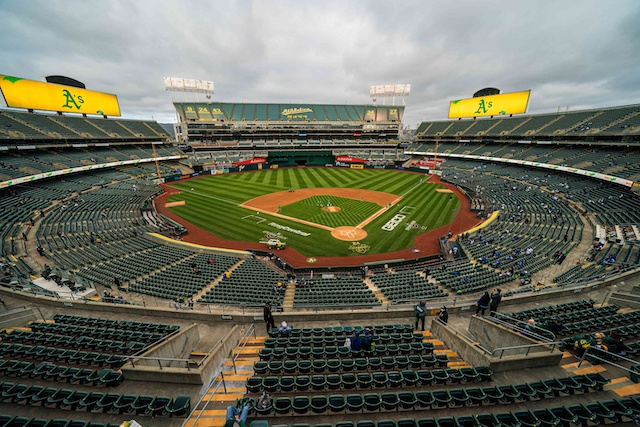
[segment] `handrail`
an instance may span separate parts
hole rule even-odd
[[[539,341],[548,342],[553,342],[557,341],[556,335],[551,331],[535,326],[530,327],[525,322],[507,315],[501,313],[496,316],[489,316],[487,319],[502,326],[507,326],[524,335]],[[551,339],[533,331],[532,329],[538,330],[551,335]],[[525,324],[529,329],[520,326],[517,324]]]
[[[223,386],[225,393],[227,393],[226,384],[224,377],[224,374],[221,367],[219,372],[220,380],[217,379],[219,375],[215,375],[214,379],[206,387],[209,392],[204,391],[202,396],[196,405],[194,405],[192,410],[190,414],[186,418],[182,425],[184,427],[189,423],[193,426],[197,425],[200,418],[205,411],[206,408],[211,401],[221,385]],[[199,413],[193,422],[194,423],[190,423],[191,417],[197,409]],[[208,393],[208,397],[202,408],[198,409],[204,401]],[[215,382],[215,386],[212,391],[211,389]]]
[[[244,333],[240,339],[238,344],[235,348],[231,350],[230,356],[232,363],[234,371],[237,375],[237,368],[235,363],[241,352],[245,347],[248,342],[249,336],[253,333],[254,338],[257,338],[255,327],[255,324],[251,324]]]
[[[550,342],[530,344],[524,345],[514,346],[502,347],[494,349],[491,355],[494,356],[499,350],[501,353],[499,359],[503,357],[505,351],[509,350],[518,349],[522,349],[527,348],[525,355],[528,355],[530,351],[533,347],[540,347],[542,346],[547,347],[551,344],[551,348],[550,352],[554,351],[556,346],[563,343],[559,341],[554,342]]]
[[[618,354],[608,352],[607,350],[601,349],[593,346],[589,346],[584,352],[578,364],[579,368],[583,362],[586,358],[588,353],[591,351],[592,353],[595,351],[605,354],[609,354],[615,357],[615,358],[622,359],[635,365],[636,365],[640,362],[626,357]],[[626,371],[640,374],[640,372],[631,369],[622,365],[615,363],[610,359],[603,358],[593,354],[588,355],[604,363],[610,364]]]

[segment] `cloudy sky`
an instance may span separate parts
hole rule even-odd
[[[266,1],[65,0],[0,0],[0,73],[39,80],[54,73],[69,76],[84,82],[88,88],[118,94],[123,117],[176,121],[170,93],[164,91],[163,76],[171,76],[215,81],[215,100],[233,102],[369,103],[369,86],[377,84],[411,83],[412,87],[405,114],[405,123],[415,127],[422,120],[446,119],[449,100],[469,97],[478,89],[491,86],[506,92],[532,89],[529,113],[555,112],[560,106],[571,110],[640,103],[640,2],[636,0],[600,1],[583,0],[573,1],[491,1],[376,1]]]

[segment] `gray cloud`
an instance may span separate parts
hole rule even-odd
[[[57,1],[33,0],[26,2],[0,0],[2,14],[0,72],[38,80],[49,74],[65,74],[85,82],[89,88],[118,94],[124,117],[173,121],[175,117],[170,94],[163,90],[163,75],[215,81],[217,100],[243,102],[367,103],[370,84],[412,83],[412,95],[408,98],[404,122],[415,127],[420,120],[445,119],[450,100],[467,97],[482,87],[496,86],[505,92],[532,89],[529,113],[553,112],[560,106],[576,109],[640,103],[640,3],[630,0],[614,2],[578,1],[551,2],[499,1],[440,1],[368,2],[215,1],[193,0],[177,2],[163,1]]]

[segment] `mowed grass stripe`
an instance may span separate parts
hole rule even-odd
[[[316,169],[316,171],[321,178],[323,179],[326,184],[327,187],[334,188],[339,187],[341,186],[334,176],[332,176],[329,169]]]
[[[312,187],[312,183],[307,174],[307,170],[306,169],[304,175],[301,169],[293,169],[294,173],[294,174],[298,180],[300,186],[295,188],[308,188]]]
[[[239,208],[239,204],[258,196],[292,188],[346,187],[376,190],[398,195],[405,194],[401,201],[367,226],[368,237],[361,242],[371,245],[370,254],[393,251],[412,247],[415,236],[426,231],[421,229],[405,231],[405,226],[412,220],[430,230],[450,222],[460,205],[456,196],[449,202],[450,194],[435,192],[442,186],[426,183],[418,186],[421,175],[385,170],[353,170],[342,168],[288,168],[260,171],[205,177],[172,185],[185,191],[180,195],[171,196],[170,200],[186,200],[186,206],[171,208],[172,211],[204,229],[223,238],[257,242],[264,236],[263,230],[280,231],[268,224],[272,222],[307,232],[311,236],[305,237],[281,230],[288,244],[307,256],[357,255],[349,250],[351,243],[334,239],[328,231],[267,215],[257,216],[255,211]],[[333,203],[344,209],[339,212],[325,212],[316,210],[306,214],[313,217],[312,221],[334,227],[345,225],[357,225],[379,209],[378,205],[353,199],[331,198]],[[404,206],[415,207],[393,232],[385,232],[380,228]],[[257,218],[265,218],[264,222],[256,224]],[[255,218],[240,219],[253,214]]]

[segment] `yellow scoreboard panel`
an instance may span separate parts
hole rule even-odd
[[[530,90],[473,98],[451,101],[450,104],[448,118],[458,118],[502,115],[519,114],[525,113],[527,109],[530,94]]]
[[[56,84],[40,82],[11,76],[0,75],[0,88],[8,107],[50,111],[113,116],[121,116],[118,100],[116,95]]]

